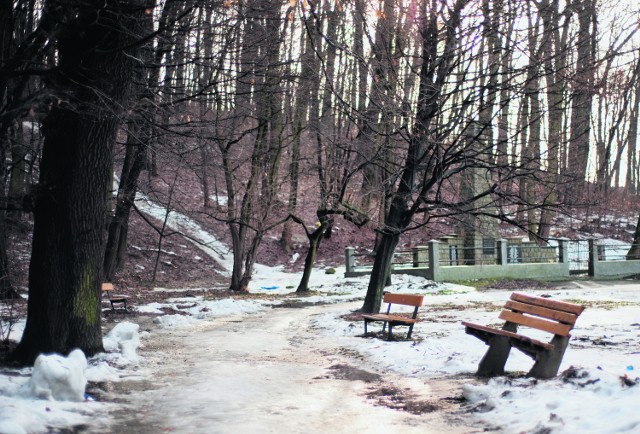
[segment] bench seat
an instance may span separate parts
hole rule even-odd
[[[379,314],[368,314],[361,316],[366,320],[370,320],[367,322],[376,321],[383,321],[392,322],[400,324],[414,324],[419,321],[416,317],[416,319],[395,315]]]
[[[498,335],[508,337],[511,345],[519,349],[534,359],[538,351],[545,350],[553,351],[554,345],[547,343],[519,334],[503,330],[480,325],[463,321],[462,323],[466,328],[466,333],[475,336],[484,341],[487,345],[490,341],[492,336]]]

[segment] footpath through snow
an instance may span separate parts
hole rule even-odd
[[[113,428],[117,432],[155,433],[164,431],[180,433],[302,433],[317,434],[329,432],[410,433],[439,432],[455,433],[470,432],[471,426],[458,425],[461,421],[447,420],[450,403],[431,393],[430,386],[418,379],[379,370],[363,361],[352,349],[346,336],[327,336],[316,321],[318,316],[337,315],[358,306],[353,303],[334,305],[316,305],[304,308],[277,308],[247,316],[225,318],[209,323],[196,333],[191,330],[165,330],[153,342],[162,344],[162,348],[144,352],[147,363],[157,364],[152,385],[146,390],[132,392],[126,400],[135,403],[133,412],[123,414],[124,419]],[[381,403],[391,399],[401,400],[423,414],[392,410]],[[448,397],[454,397],[460,393],[447,381]]]

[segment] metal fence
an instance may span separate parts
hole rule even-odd
[[[577,274],[588,274],[589,268],[589,244],[588,240],[570,240],[568,243],[568,248],[569,266],[570,274],[576,275]]]

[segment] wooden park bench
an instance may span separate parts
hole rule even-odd
[[[383,301],[388,304],[386,314],[379,313],[377,314],[366,314],[362,316],[364,320],[364,330],[366,335],[369,322],[383,322],[383,333],[388,324],[388,339],[392,340],[392,330],[393,326],[409,326],[407,337],[410,340],[414,324],[418,321],[417,315],[419,307],[422,306],[424,295],[400,294],[393,294],[385,291]],[[392,304],[413,306],[414,309],[411,317],[390,314]]]
[[[578,316],[584,311],[584,306],[566,302],[552,300],[514,292],[501,311],[499,318],[506,321],[501,330],[467,322],[462,322],[466,332],[484,341],[489,347],[479,364],[477,375],[482,376],[504,375],[504,368],[510,352],[511,347],[515,347],[536,361],[527,375],[538,378],[553,378],[557,373],[570,338],[569,332],[573,328]],[[518,333],[518,325],[537,329],[554,335],[549,342],[542,342]]]
[[[112,293],[114,290],[114,285],[111,283],[103,283],[101,288],[103,296],[106,295],[107,299],[109,302],[113,311],[115,311],[115,304],[123,304],[124,311],[128,310],[127,309],[127,301],[129,297],[125,295],[113,295]]]

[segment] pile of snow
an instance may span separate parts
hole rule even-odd
[[[87,360],[84,354],[80,349],[74,350],[66,357],[57,354],[43,355],[39,355],[35,361],[31,378],[26,384],[24,389],[27,395],[35,398],[62,401],[83,401],[87,382],[85,375],[87,364]]]
[[[246,314],[252,314],[261,312],[274,303],[270,301],[258,300],[239,300],[229,299],[207,300],[200,296],[195,297],[188,297],[167,299],[164,303],[151,303],[147,305],[136,307],[137,311],[146,313],[163,314],[166,309],[178,312],[177,314],[163,315],[154,318],[153,322],[161,328],[186,328],[201,325],[202,321],[214,318]]]
[[[508,426],[512,432],[532,433],[551,432],[559,434],[580,432],[601,433],[614,433],[637,432],[640,427],[640,414],[633,403],[640,402],[640,386],[637,379],[632,380],[624,376],[615,376],[597,369],[569,369],[556,378],[546,381],[538,381],[529,378],[511,379],[500,377],[492,379],[486,384],[468,384],[463,386],[463,395],[468,401],[470,410],[476,412],[477,417],[487,423],[494,424],[498,421],[503,426]]]
[[[101,415],[100,421],[108,423],[104,416],[113,404],[95,402],[86,393],[87,381],[117,381],[128,372],[121,367],[131,365],[140,359],[136,351],[140,344],[139,325],[131,323],[120,323],[114,327],[110,333],[105,336],[103,342],[107,352],[96,355],[88,360],[81,350],[74,350],[67,357],[57,354],[38,355],[33,368],[9,371],[0,376],[0,433],[7,434],[45,433],[55,431],[66,431],[78,426],[97,424],[96,415]]]
[[[120,365],[125,365],[139,361],[137,350],[140,345],[139,325],[131,322],[123,322],[117,324],[103,339],[103,344],[106,351],[116,355]]]

